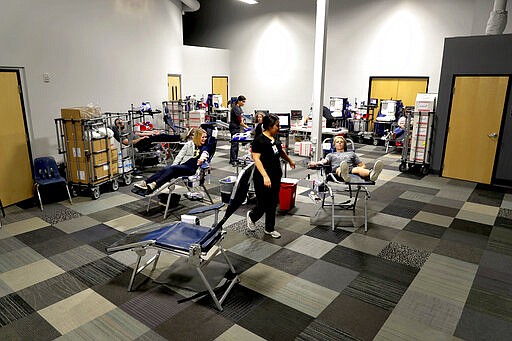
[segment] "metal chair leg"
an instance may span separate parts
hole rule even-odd
[[[70,204],[74,204],[72,202],[72,199],[71,194],[67,185],[68,184],[65,184],[65,188],[66,188],[70,203]]]
[[[37,193],[40,204],[40,208],[42,212],[43,210],[43,206],[41,197],[39,189],[39,184],[35,184],[35,188]]]

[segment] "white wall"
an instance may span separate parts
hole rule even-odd
[[[325,91],[325,102],[331,96],[342,96],[360,100],[367,100],[369,76],[426,76],[430,78],[429,91],[434,92],[438,90],[444,38],[458,36],[485,35],[485,26],[494,2],[493,0],[364,0],[331,0],[328,21]],[[287,111],[291,109],[309,110],[312,97],[314,42],[314,6],[304,0],[288,1],[289,10],[283,10],[281,2],[267,2],[252,6],[255,14],[251,16],[251,10],[247,9],[228,19],[233,22],[231,27],[219,24],[219,30],[208,26],[207,35],[214,41],[228,42],[231,53],[231,94],[244,93],[248,99],[245,108],[246,113],[256,109],[268,109],[272,111]],[[221,8],[218,13],[229,13],[229,9]],[[504,33],[512,33],[510,23]],[[295,7],[295,2],[300,9],[292,11]]]
[[[177,0],[17,0],[0,0],[0,45],[2,49],[0,56],[0,67],[23,67],[26,82],[25,97],[28,105],[27,112],[33,155],[57,155],[55,128],[53,119],[60,116],[60,107],[83,106],[91,102],[99,104],[102,111],[126,112],[132,103],[137,104],[145,100],[158,104],[167,97],[167,73],[182,73],[182,35],[181,2]],[[43,73],[50,74],[50,83],[43,83]]]
[[[230,82],[230,50],[189,46],[183,46],[183,60],[182,93],[182,97],[187,96],[195,96],[198,100],[202,98],[207,99],[207,95],[212,92],[212,76],[228,76],[228,87]]]

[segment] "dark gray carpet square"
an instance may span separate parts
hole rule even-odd
[[[313,321],[312,317],[285,305],[270,299],[266,299],[242,319],[237,324],[249,330],[263,338],[269,340],[293,340]]]
[[[470,202],[491,206],[500,207],[505,193],[505,189],[494,186],[482,184],[478,184],[474,190],[471,194],[467,201]]]
[[[83,242],[77,240],[68,235],[65,235],[33,245],[32,246],[33,249],[42,255],[46,257],[50,257],[57,254],[70,250],[79,246],[83,245]]]
[[[495,316],[487,314],[471,308],[466,307],[463,311],[460,319],[454,334],[457,337],[466,340],[482,340],[505,341],[510,340],[510,335],[512,335],[512,321],[501,319]]]
[[[459,209],[455,208],[432,204],[427,204],[422,207],[422,211],[451,217],[455,217],[458,213]]]
[[[452,222],[449,227],[449,229],[453,229],[472,233],[473,234],[479,234],[485,236],[489,236],[491,232],[492,228],[492,226],[487,225],[465,220],[463,220],[455,218]]]
[[[13,293],[5,296],[0,297],[0,326],[4,326],[14,321],[18,320],[31,314],[36,311],[21,297],[17,293]]]
[[[4,329],[5,327],[1,329],[0,333],[2,336],[3,340],[15,340],[19,338],[21,340],[52,340],[57,338],[62,335],[49,323],[42,317],[37,313],[33,313],[12,323],[7,327],[12,327],[12,329],[16,331],[16,337],[10,338],[8,335],[4,334]]]
[[[411,220],[404,228],[403,230],[417,233],[437,238],[441,238],[445,232],[446,228],[441,226],[435,225],[430,224],[418,221]]]
[[[308,236],[316,238],[337,244],[339,243],[351,234],[351,232],[348,232],[341,229],[337,229],[336,228],[334,232],[330,226],[317,226],[305,234]]]
[[[287,249],[283,248],[276,252],[271,255],[262,261],[262,263],[273,267],[280,270],[284,271],[293,275],[297,275],[303,271],[312,264],[316,261],[316,259],[294,251]]]
[[[42,243],[51,240],[55,238],[66,236],[66,233],[52,226],[45,227],[17,235],[15,237],[25,244],[32,247],[34,245]]]

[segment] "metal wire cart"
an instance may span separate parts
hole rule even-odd
[[[82,108],[61,109],[61,118],[55,119],[59,154],[63,154],[66,167],[67,182],[72,194],[76,196],[81,190],[88,190],[93,199],[98,199],[100,195],[100,185],[110,185],[111,189],[115,191],[119,188],[119,178],[117,149],[111,146],[107,131],[107,121],[104,116],[88,118],[87,111]]]
[[[415,111],[410,114],[406,119],[405,131],[405,135],[402,152],[401,163],[399,167],[400,172],[404,172],[411,168],[420,167],[421,174],[425,175],[429,172],[431,141],[431,135],[435,115],[435,111],[436,94],[418,94],[416,100]]]

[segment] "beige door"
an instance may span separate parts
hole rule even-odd
[[[452,103],[443,165],[442,176],[487,184],[491,182],[497,146],[509,77],[505,76],[476,77],[456,76],[452,97]]]
[[[176,101],[181,99],[181,75],[168,75],[168,100],[171,101]]]
[[[33,180],[31,162],[29,151],[29,141],[25,124],[20,92],[19,74],[15,71],[4,71],[0,70],[0,116],[2,119],[2,124],[0,124],[0,150],[0,198],[4,206],[8,206],[33,197]]]
[[[222,95],[222,105],[223,107],[227,107],[227,101],[229,100],[228,95],[228,77],[226,76],[213,76],[212,79],[212,93],[214,94],[218,94]]]

